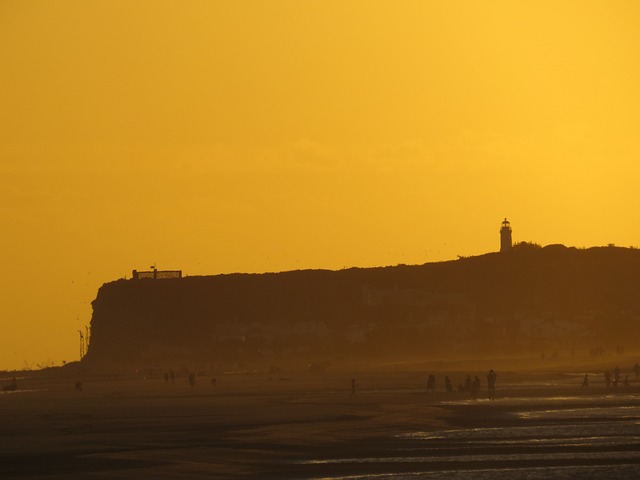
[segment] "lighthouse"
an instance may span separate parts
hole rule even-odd
[[[505,218],[503,222],[502,221],[502,226],[500,230],[500,252],[504,252],[509,251],[512,247],[512,230],[510,226],[510,222]]]

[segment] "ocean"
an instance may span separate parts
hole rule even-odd
[[[450,480],[475,479],[479,480],[598,479],[629,479],[640,478],[640,403],[634,395],[591,395],[587,397],[556,397],[543,399],[544,408],[538,408],[541,398],[512,398],[490,402],[498,408],[507,407],[508,413],[496,421],[497,425],[474,428],[460,428],[438,431],[403,433],[396,434],[387,455],[316,459],[300,462],[309,465],[331,465],[348,474],[325,477],[315,477],[315,480],[409,480]],[[448,402],[455,407],[476,406],[489,401],[474,402],[466,401]]]

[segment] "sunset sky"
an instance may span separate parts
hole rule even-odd
[[[431,1],[325,0],[222,1],[0,0],[0,242],[3,273],[0,277],[1,369],[22,368],[79,359],[78,330],[90,323],[92,302],[100,285],[156,264],[161,269],[181,269],[188,275],[425,263],[497,251],[502,218],[511,220],[514,240],[573,246],[640,246],[640,188],[640,2],[632,0]]]

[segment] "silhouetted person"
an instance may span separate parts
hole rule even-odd
[[[615,387],[617,387],[620,379],[620,370],[617,365],[614,370],[613,385]]]
[[[624,387],[627,388],[630,386],[629,377],[629,375],[625,375],[625,377],[623,383]]]
[[[429,375],[427,381],[427,392],[431,391],[435,391],[435,376],[433,375]]]
[[[472,381],[471,377],[468,375],[465,380],[465,392],[469,392],[471,391]]]
[[[195,386],[195,374],[193,373],[189,373],[188,376],[188,381],[191,386]]]
[[[83,385],[81,381],[79,381],[75,383],[74,387],[75,391],[80,392],[82,391],[83,387]]]
[[[478,392],[480,388],[480,379],[476,376],[475,376],[470,388],[471,390],[471,399],[476,400]]]
[[[640,365],[636,362],[634,366],[634,371],[636,379],[636,380],[640,380]]]
[[[492,368],[487,375],[488,385],[489,399],[494,400],[495,398],[495,385],[497,377],[497,375]]]
[[[588,388],[589,386],[589,378],[588,374],[585,374],[583,380],[582,384],[582,388]]]
[[[351,383],[351,394],[353,395],[355,393],[356,385],[356,379],[354,378],[352,378]]]
[[[451,380],[447,375],[445,378],[445,388],[446,392],[452,392],[453,390],[453,388]]]

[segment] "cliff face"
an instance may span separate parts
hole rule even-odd
[[[103,285],[93,303],[92,335],[86,362],[109,363],[162,364],[180,361],[210,362],[259,360],[272,361],[287,357],[330,358],[344,354],[375,356],[434,355],[490,351],[539,351],[546,348],[589,348],[606,344],[631,346],[640,313],[640,250],[609,247],[580,250],[555,245],[543,248],[525,245],[504,254],[495,253],[453,261],[420,265],[334,271],[297,271],[272,274],[239,274],[157,280],[120,280]]]

